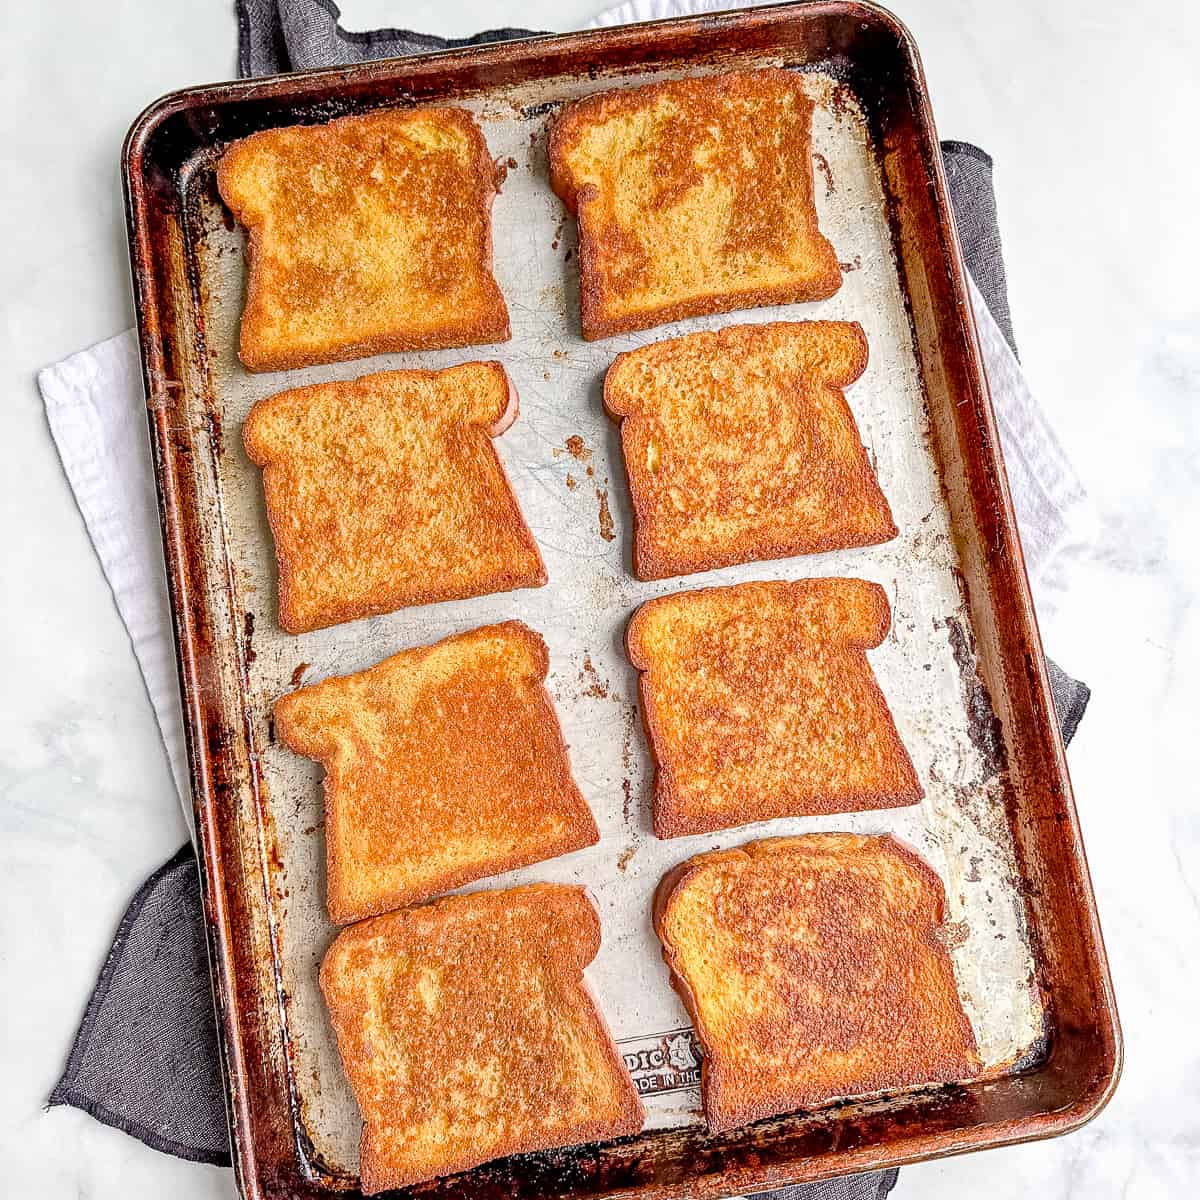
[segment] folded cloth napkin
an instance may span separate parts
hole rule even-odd
[[[141,886],[123,917],[50,1104],[71,1104],[163,1151],[192,1160],[229,1165],[229,1144],[195,857],[190,842]],[[191,807],[144,405],[134,333],[129,331],[40,372],[39,380],[53,436],[142,670],[189,823]],[[1015,355],[989,157],[969,143],[946,142],[942,147],[959,231],[974,282],[972,296],[1034,593],[1076,543],[1088,537],[1087,499],[1044,415],[1027,388]],[[338,11],[329,0],[241,0],[238,9],[240,71],[244,76],[353,62],[518,36],[521,30],[499,30],[453,41],[399,30],[349,34],[338,26]],[[877,1200],[892,1190],[895,1170],[782,1190],[791,1200]],[[1086,707],[1089,691],[1050,663],[1051,682],[1063,736],[1069,741]],[[729,5],[727,0],[636,0],[613,12],[628,21]],[[595,22],[613,23],[612,13]]]

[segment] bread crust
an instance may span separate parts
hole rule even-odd
[[[937,936],[945,921],[944,886],[935,871],[910,847],[892,834],[870,836],[832,833],[763,839],[734,848],[700,854],[673,867],[661,879],[653,897],[652,921],[673,986],[688,1012],[704,1051],[701,1068],[702,1101],[709,1133],[721,1133],[781,1114],[820,1107],[837,1100],[891,1091],[898,1088],[968,1082],[983,1074],[973,1029],[956,996],[935,1012],[937,1019],[949,1026],[949,1036],[930,1036],[925,1042],[929,1080],[913,1080],[904,1064],[886,1061],[886,1049],[867,1047],[873,1055],[869,1069],[861,1074],[850,1090],[841,1090],[833,1079],[818,1088],[797,1079],[772,1087],[769,1081],[756,1092],[739,1085],[728,1059],[729,1048],[707,1020],[683,959],[685,948],[674,945],[669,928],[673,904],[708,872],[783,856],[799,848],[828,849],[831,857],[841,854],[849,861],[856,855],[892,856],[922,889],[928,908],[921,942],[923,954],[938,960],[942,971],[954,981],[949,956]],[[841,946],[829,946],[829,975],[852,970],[840,955]],[[903,977],[908,970],[919,970],[912,951],[891,965],[891,974]],[[857,1004],[873,1005],[873,996],[859,996]],[[792,1032],[802,1042],[807,1031],[798,1026]],[[822,986],[824,979],[810,977],[810,985]]]
[[[594,341],[698,317],[746,309],[766,308],[829,299],[838,289],[842,280],[839,272],[836,285],[831,285],[829,276],[819,284],[751,288],[667,304],[656,308],[652,315],[608,316],[606,306],[606,289],[596,281],[595,246],[580,236],[581,316],[583,341]]]
[[[298,634],[419,605],[545,585],[549,578],[537,544],[522,516],[502,462],[491,441],[505,432],[518,417],[519,401],[515,387],[500,362],[468,363],[442,370],[412,370],[378,373],[343,382],[312,385],[271,396],[255,403],[243,427],[243,443],[250,460],[263,469],[268,521],[272,530],[277,564],[280,626],[288,633]],[[291,457],[274,451],[263,430],[270,409],[288,401],[302,406],[324,394],[337,393],[349,405],[374,401],[370,389],[393,386],[400,388],[414,380],[448,386],[453,373],[468,370],[489,372],[494,378],[496,393],[505,397],[496,417],[479,425],[487,440],[477,448],[490,474],[493,499],[488,516],[491,529],[503,530],[514,546],[510,558],[483,577],[465,565],[457,575],[444,562],[419,581],[381,583],[360,598],[341,596],[319,607],[309,603],[309,593],[300,580],[303,558],[313,549],[309,540],[294,537],[295,510],[284,501],[273,500],[294,463]]]
[[[250,212],[239,185],[242,172],[256,153],[269,152],[286,130],[263,130],[233,143],[223,154],[216,171],[219,195],[247,231],[249,237],[247,290],[240,333],[239,356],[247,370],[258,373],[326,364],[391,352],[431,350],[510,341],[511,331],[507,307],[493,274],[493,240],[490,215],[497,190],[497,172],[482,132],[472,115],[461,108],[399,109],[338,118],[324,124],[304,127],[307,135],[332,158],[339,154],[342,131],[392,121],[402,124],[419,117],[438,120],[466,135],[475,146],[474,161],[463,182],[476,204],[483,224],[472,263],[482,302],[476,315],[464,318],[461,313],[437,327],[421,330],[401,324],[386,332],[368,336],[331,335],[315,349],[301,346],[273,346],[267,331],[267,313],[278,300],[264,280],[265,219]],[[464,232],[448,230],[447,236]]]
[[[545,640],[522,622],[514,620],[479,628],[400,653],[363,672],[329,679],[281,697],[274,709],[276,735],[290,750],[318,761],[325,770],[324,797],[327,857],[327,906],[333,922],[344,925],[415,903],[462,885],[566,854],[597,843],[600,836],[592,813],[572,778],[569,755],[551,697],[544,685],[550,664]],[[468,829],[492,838],[487,851],[439,862],[435,848],[420,849],[420,878],[404,887],[370,886],[360,848],[383,840],[393,847],[393,861],[419,854],[415,834],[406,849],[384,834],[405,814],[411,815],[406,825],[437,820],[440,814],[423,808],[430,799],[413,791],[411,781],[393,779],[388,792],[397,813],[384,815],[376,804],[367,807],[374,820],[364,818],[347,802],[349,769],[337,759],[346,753],[343,739],[334,736],[320,698],[385,671],[402,669],[414,679],[434,654],[469,654],[473,646],[499,640],[527,655],[531,665],[528,694],[519,678],[516,697],[497,690],[490,694],[492,703],[514,710],[522,704],[521,724],[508,730],[513,736],[538,737],[539,753],[533,770],[523,777],[528,795],[522,799],[522,837],[510,850],[503,847],[500,809],[516,803],[509,793],[470,793],[465,789],[489,785],[479,772],[460,775],[461,813],[448,823],[447,841]],[[455,723],[442,723],[436,745],[390,744],[385,756],[416,757],[417,751],[442,758],[481,752],[477,746],[464,747],[455,743]],[[507,742],[490,748],[492,777],[499,778],[507,767],[503,756],[516,748]],[[535,841],[527,835],[533,824],[550,825],[552,817],[562,826],[555,835],[542,830]],[[365,766],[354,760],[350,766],[366,773],[373,765],[362,750]],[[370,721],[374,709],[362,713],[362,723]]]
[[[701,572],[731,565],[885,543],[898,535],[898,528],[863,447],[856,423],[842,390],[860,378],[868,363],[868,343],[859,323],[816,321],[727,326],[718,331],[693,333],[625,352],[614,358],[604,382],[604,405],[608,416],[619,424],[634,521],[633,567],[636,578],[646,581]],[[708,363],[736,366],[773,340],[792,350],[788,343],[813,342],[813,372],[802,380],[803,387],[821,391],[832,410],[826,415],[803,390],[791,400],[801,428],[811,423],[810,453],[800,464],[810,497],[823,499],[822,525],[793,523],[787,510],[771,507],[756,524],[725,544],[696,545],[682,539],[662,520],[663,492],[673,486],[671,477],[654,478],[639,449],[655,419],[643,411],[652,405],[634,391],[636,385],[654,392],[645,375],[671,356],[692,353]],[[828,448],[839,436],[854,443],[840,459],[832,458]],[[729,493],[726,481],[720,480],[719,499],[734,510],[743,497]],[[750,426],[738,430],[738,440],[743,444],[769,432]],[[739,441],[724,441],[733,458]],[[778,391],[795,381],[785,374]],[[833,356],[839,350],[849,350],[843,362]],[[705,439],[710,446],[721,439],[716,433]],[[724,516],[723,509],[713,506],[708,511]],[[773,469],[777,476],[785,464],[777,463]]]
[[[567,104],[551,122],[548,148],[551,186],[570,212],[578,217],[582,332],[585,340],[594,340],[688,318],[742,308],[761,307],[826,299],[841,286],[841,271],[832,247],[817,229],[809,124],[813,106],[795,73],[775,67],[759,70],[677,80],[599,93]],[[718,104],[733,99],[763,100],[786,93],[804,115],[805,133],[788,158],[801,192],[789,219],[801,229],[813,262],[794,268],[790,278],[769,284],[744,283],[726,290],[679,296],[624,314],[614,310],[614,299],[621,290],[609,276],[604,261],[618,241],[631,235],[622,227],[608,225],[593,229],[588,208],[601,199],[601,188],[580,178],[571,160],[581,132],[605,121],[623,119],[668,100],[691,112],[699,104]],[[763,172],[760,182],[770,177]]]
[[[790,816],[819,815],[907,806],[919,802],[924,794],[907,751],[892,721],[887,703],[863,652],[880,644],[890,628],[890,607],[882,587],[869,581],[842,579],[810,579],[794,581],[764,581],[678,593],[646,601],[633,615],[624,634],[627,659],[639,672],[639,709],[654,770],[653,831],[660,840],[695,835]],[[880,759],[889,764],[896,786],[858,786],[830,795],[797,788],[793,795],[765,789],[739,790],[735,798],[718,807],[697,810],[678,780],[679,757],[663,718],[653,675],[661,667],[646,644],[645,627],[656,611],[667,605],[684,604],[702,605],[711,600],[725,606],[725,611],[766,609],[772,600],[806,593],[831,586],[855,588],[858,625],[841,634],[841,642],[859,653],[853,680],[875,719],[870,731],[882,744]],[[771,703],[772,697],[757,691],[753,701],[760,705]],[[743,736],[746,743],[754,740],[754,729],[746,729]]]
[[[448,897],[428,905],[373,918],[344,930],[328,951],[320,971],[320,984],[332,1018],[344,1067],[365,1114],[360,1173],[364,1195],[462,1172],[495,1158],[617,1138],[641,1131],[645,1111],[582,972],[599,951],[601,930],[595,900],[584,887],[539,883],[506,890]],[[372,1074],[373,1059],[360,1051],[360,1034],[372,1013],[362,971],[370,962],[407,952],[422,962],[430,947],[454,938],[455,922],[504,922],[507,913],[517,923],[523,908],[530,914],[519,929],[536,924],[536,936],[514,942],[512,959],[502,974],[499,959],[476,960],[468,957],[442,986],[464,992],[469,1003],[476,992],[486,991],[486,1003],[520,1003],[517,981],[532,972],[558,981],[541,994],[557,997],[559,1006],[547,1015],[547,1025],[569,1024],[589,1049],[588,1095],[573,1095],[575,1102],[592,1104],[592,1115],[581,1119],[576,1114],[548,1127],[543,1120],[550,1083],[523,1069],[528,1048],[486,1045],[506,1063],[510,1085],[496,1100],[467,1096],[459,1101],[465,1107],[476,1101],[483,1109],[472,1113],[479,1120],[493,1107],[505,1134],[482,1150],[451,1127],[435,1170],[422,1169],[387,1152],[388,1126],[401,1124],[415,1102],[395,1072],[386,1081],[391,1094],[377,1094],[378,1077]],[[427,1073],[450,1072],[472,1061],[471,1029],[461,1031],[462,1060],[424,1063]]]

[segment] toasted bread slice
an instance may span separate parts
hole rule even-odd
[[[496,172],[480,128],[469,113],[456,107],[385,111],[339,119],[321,126],[295,126],[259,132],[231,145],[219,164],[217,179],[221,197],[249,232],[249,279],[241,329],[240,357],[251,371],[277,370],[400,350],[429,349],[503,341],[510,337],[508,312],[492,271],[490,209],[496,190]]]
[[[897,527],[871,467],[842,389],[857,380],[867,365],[868,346],[860,325],[842,322],[803,322],[733,326],[649,345],[617,356],[605,379],[604,398],[607,412],[619,422],[634,514],[633,573],[644,580],[701,571],[731,564],[881,543],[897,536]]]
[[[327,953],[319,975],[347,1075],[364,1115],[360,1171],[362,1192],[369,1194],[459,1172],[498,1157],[614,1138],[639,1132],[644,1121],[641,1102],[581,973],[600,948],[600,922],[585,888],[539,883],[508,890],[467,894],[379,917],[344,930]]]
[[[916,803],[924,793],[864,653],[881,642],[890,626],[890,608],[880,585],[856,579],[808,579],[792,582],[756,582],[671,595],[648,601],[635,614],[625,635],[629,659],[640,672],[641,711],[656,769],[653,822],[660,839],[706,832],[773,818],[884,808]]]
[[[944,921],[944,890],[936,874],[921,858],[893,837],[835,833],[766,840],[695,857],[666,874],[655,896],[655,926],[675,984],[692,1016],[703,1048],[702,1097],[709,1130],[720,1132],[775,1115],[817,1107],[833,1100],[909,1087],[969,1081],[981,1072],[973,1032],[962,1008],[949,955],[938,935]]]
[[[839,288],[842,278],[834,249],[818,230],[810,143],[812,106],[798,74],[771,69],[668,82],[593,95],[565,106],[553,124],[548,145],[552,187],[578,219],[583,337],[590,340],[706,313],[826,298]]]
[[[325,765],[328,908],[335,922],[345,923],[412,903],[477,879],[577,850],[598,841],[597,825],[574,782],[553,704],[544,687],[549,661],[543,638],[517,620],[484,627],[390,657],[370,669],[303,688],[281,698],[274,709],[277,735],[292,749]]]
[[[279,573],[280,624],[287,632],[298,633],[404,607],[545,584],[545,567],[491,442],[517,418],[517,396],[499,362],[473,362],[439,371],[394,371],[291,390],[258,401],[244,423],[243,440],[250,460],[263,467],[267,512],[274,535]]]

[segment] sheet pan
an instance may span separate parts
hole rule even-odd
[[[1094,1113],[1116,1082],[1119,1031],[962,274],[923,82],[909,37],[889,16],[865,4],[809,4],[672,22],[180,93],[151,108],[131,133],[126,152],[131,246],[190,744],[213,965],[241,1186],[252,1197],[354,1188],[359,1115],[340,1071],[315,972],[334,931],[325,914],[320,769],[275,742],[270,706],[286,690],[476,625],[519,615],[548,639],[553,693],[577,779],[601,827],[600,845],[472,887],[545,879],[587,883],[600,904],[605,944],[587,974],[647,1104],[647,1132],[623,1143],[507,1160],[422,1189],[468,1194],[726,1193],[1065,1130]],[[650,929],[650,896],[664,870],[695,852],[764,836],[829,829],[896,833],[921,851],[946,883],[956,976],[988,1076],[968,1087],[864,1100],[714,1138],[705,1134],[698,1109],[699,1051]],[[496,272],[512,313],[513,340],[492,348],[400,355],[257,376],[244,372],[234,353],[244,285],[244,237],[216,198],[212,169],[225,144],[253,129],[435,98],[474,110],[506,178],[493,212]],[[828,302],[725,314],[587,344],[579,337],[576,229],[547,184],[545,124],[562,101],[602,88],[729,68],[772,65],[799,69],[817,105],[813,139],[819,216],[843,263],[844,285]],[[482,356],[503,361],[521,394],[521,417],[496,445],[550,570],[546,588],[420,608],[293,638],[277,627],[273,554],[258,473],[241,449],[240,425],[254,400],[290,386],[404,366],[440,367]],[[715,835],[659,841],[649,832],[650,767],[621,636],[632,610],[652,595],[721,582],[856,574],[883,584],[893,607],[892,633],[869,657],[927,793],[919,807],[768,822]],[[861,321],[870,343],[870,366],[846,394],[902,534],[885,546],[758,564],[644,585],[630,575],[630,513],[616,429],[600,407],[603,372],[618,352],[680,333],[739,322],[820,317]]]

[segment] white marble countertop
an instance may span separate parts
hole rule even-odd
[[[1027,373],[1101,512],[1101,541],[1045,594],[1044,641],[1064,668],[1091,683],[1094,699],[1069,756],[1126,1035],[1126,1075],[1106,1112],[1069,1138],[904,1169],[896,1197],[1192,1197],[1200,1190],[1200,1027],[1194,1015],[1200,984],[1200,704],[1195,683],[1200,667],[1200,538],[1200,341],[1197,119],[1200,115],[1200,17],[1186,4],[1143,15],[1113,0],[896,0],[923,51],[941,136],[974,141],[993,153],[1016,331]],[[0,492],[6,548],[0,603],[0,1043],[5,1080],[0,1093],[0,1157],[14,1193],[43,1197],[232,1197],[231,1172],[170,1159],[70,1108],[43,1109],[116,923],[135,886],[179,846],[186,835],[141,676],[55,455],[34,381],[35,369],[131,324],[118,170],[120,138],[143,105],[170,89],[234,74],[234,16],[227,0],[176,6],[149,0],[12,5],[7,13],[0,158],[5,184],[2,205]],[[357,1],[343,5],[349,28],[395,23],[452,35],[505,23],[566,30],[592,16],[593,0],[512,0],[500,7],[477,0]]]

